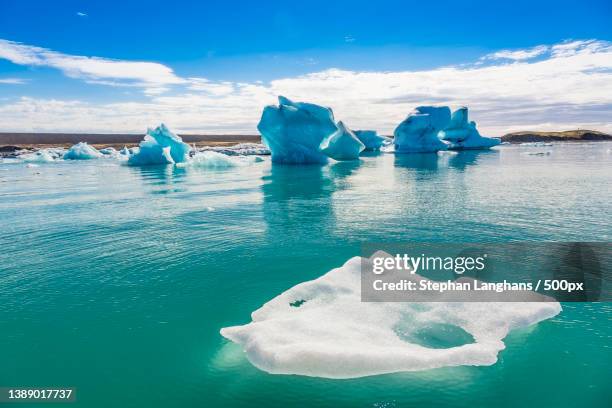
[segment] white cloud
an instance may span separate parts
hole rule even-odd
[[[20,78],[0,78],[0,84],[24,84],[28,81],[27,80]]]
[[[21,65],[50,67],[60,70],[69,77],[95,81],[101,80],[106,81],[110,80],[129,85],[141,86],[145,88],[186,83],[186,81],[175,74],[171,68],[159,63],[118,60],[104,58],[69,55],[43,48],[6,40],[0,39],[0,58],[9,60],[15,64]]]
[[[88,14],[84,12],[80,12],[80,11],[76,13],[77,16],[82,17],[87,17],[88,15]]]
[[[541,55],[549,51],[549,47],[545,45],[540,45],[528,49],[514,50],[502,50],[485,56],[480,59],[483,60],[495,60],[504,59],[516,61],[521,61],[531,59]]]
[[[470,114],[484,134],[499,135],[509,131],[527,129],[563,130],[580,127],[612,132],[612,42],[588,40],[568,42],[544,47],[548,50],[537,59],[490,60],[486,63],[415,71],[365,72],[331,69],[300,76],[277,79],[268,83],[215,82],[202,78],[180,78],[173,73],[169,82],[149,80],[146,89],[149,96],[147,102],[109,103],[104,104],[29,98],[9,101],[0,106],[0,121],[6,130],[37,130],[119,132],[124,131],[139,132],[162,121],[178,131],[193,132],[254,133],[263,107],[274,102],[279,94],[298,100],[309,101],[333,107],[335,116],[354,128],[373,128],[387,134],[415,107],[423,104],[466,105],[470,107]],[[120,75],[86,80],[125,84]],[[18,57],[26,60],[40,57],[22,53]],[[535,53],[534,48],[529,48],[524,54]]]

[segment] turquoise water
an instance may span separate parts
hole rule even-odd
[[[77,386],[77,402],[69,406],[89,407],[302,406],[348,407],[463,406],[606,406],[611,398],[612,329],[610,304],[565,304],[561,315],[529,328],[511,333],[497,364],[489,367],[462,367],[343,380],[274,375],[257,370],[246,360],[240,348],[219,336],[219,328],[249,322],[251,312],[292,285],[317,277],[359,253],[361,241],[507,242],[512,241],[610,241],[612,230],[612,156],[609,142],[534,148],[503,146],[495,151],[396,156],[389,154],[367,156],[358,162],[337,163],[324,166],[272,166],[269,161],[220,171],[166,167],[130,168],[111,160],[53,163],[28,168],[23,164],[0,164],[0,333],[0,386]],[[548,156],[528,155],[537,151],[552,151]]]

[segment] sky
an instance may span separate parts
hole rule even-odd
[[[336,118],[354,129],[373,129],[388,135],[418,105],[468,106],[483,135],[497,136],[517,130],[564,130],[580,128],[612,132],[612,1],[435,1],[242,1],[186,1],[0,0],[0,131],[138,133],[163,122],[178,133],[255,134],[263,106],[275,103],[278,95],[331,107]]]

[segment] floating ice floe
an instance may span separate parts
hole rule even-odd
[[[334,269],[317,279],[299,284],[274,298],[252,313],[252,322],[245,325],[222,328],[221,335],[242,346],[250,362],[264,371],[275,374],[294,374],[330,378],[351,378],[397,372],[426,370],[441,367],[470,365],[474,366],[491,365],[496,362],[498,353],[506,347],[503,340],[511,330],[529,326],[557,315],[562,309],[558,302],[365,302],[361,302],[361,258],[355,256],[339,268]],[[471,339],[447,348],[428,347],[417,339],[440,331],[447,333],[461,333]],[[531,292],[535,298],[541,295]]]
[[[324,139],[320,146],[321,151],[326,155],[336,160],[353,160],[358,158],[360,153],[365,149],[365,145],[357,138],[355,134],[341,121],[337,123],[337,130],[329,136]]]
[[[63,160],[88,160],[95,159],[99,158],[103,156],[99,151],[85,142],[79,142],[71,147],[63,156]]]
[[[419,106],[402,122],[398,125],[394,132],[394,138],[395,152],[402,153],[425,153],[436,152],[442,150],[447,150],[448,146],[438,137],[438,132],[446,127],[450,121],[450,109],[445,106],[441,107],[427,106]]]
[[[129,165],[139,166],[146,165],[182,163],[188,159],[191,148],[188,144],[184,143],[181,138],[173,133],[163,124],[154,129],[148,129],[144,139],[140,143],[138,151],[134,150],[128,161]]]
[[[117,150],[112,147],[105,147],[107,148],[100,149],[99,152],[104,155],[109,156],[114,156],[118,154]]]
[[[378,150],[385,145],[391,142],[389,138],[382,136],[378,135],[375,130],[354,130],[353,132],[358,139],[365,145],[365,150],[372,151]]]
[[[235,155],[245,156],[252,155],[270,155],[270,149],[265,146],[265,145],[257,143],[241,143],[233,146],[213,147],[205,147],[204,150],[216,151],[217,152],[232,156]]]
[[[523,142],[525,143],[520,143],[520,146],[527,147],[536,147],[553,146],[553,144],[552,143],[544,142]]]
[[[29,163],[47,163],[54,162],[56,158],[52,153],[45,149],[41,149],[41,150],[31,153],[22,154],[16,157],[20,160]]]
[[[279,95],[279,106],[272,105],[265,107],[257,127],[262,136],[263,143],[270,149],[273,162],[294,164],[305,163],[327,163],[327,156],[319,149],[322,141],[337,130],[332,109],[314,104],[299,102],[293,102],[287,98]]]
[[[192,168],[221,169],[236,167],[247,166],[251,164],[263,161],[263,159],[257,156],[231,156],[213,151],[206,151],[202,152],[199,152],[185,162],[175,164],[177,167]]]
[[[453,112],[449,125],[439,132],[439,136],[445,141],[450,142],[449,149],[453,150],[476,149],[486,149],[500,144],[502,140],[495,138],[490,138],[481,136],[476,128],[476,123],[473,121],[468,121],[468,107],[463,107]]]

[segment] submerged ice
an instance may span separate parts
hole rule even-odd
[[[245,325],[223,328],[220,333],[228,339],[242,346],[250,362],[262,370],[276,374],[293,374],[331,378],[350,378],[405,371],[414,371],[461,365],[491,365],[496,362],[498,353],[505,348],[503,340],[511,330],[535,324],[558,314],[562,308],[558,302],[428,302],[407,303],[397,302],[361,302],[361,258],[356,257],[317,279],[299,284],[274,298],[252,313],[252,322]],[[440,338],[440,333],[447,337],[443,342],[428,343],[427,337]]]
[[[263,143],[270,149],[273,162],[294,164],[305,163],[327,163],[327,156],[321,151],[320,146],[324,139],[337,130],[332,110],[315,104],[300,102],[294,102],[282,96],[278,96],[279,106],[270,105],[265,107],[257,127],[262,136]]]
[[[428,106],[419,106],[402,122],[398,125],[394,132],[394,139],[395,151],[399,153],[424,153],[435,152],[448,149],[448,145],[439,139],[438,133],[447,126],[451,119],[449,107],[444,106],[440,107]]]
[[[99,151],[85,142],[79,142],[71,147],[63,156],[63,160],[86,160],[95,159],[99,158],[103,156]]]
[[[438,134],[444,140],[450,143],[449,148],[453,150],[474,149],[485,149],[501,144],[501,139],[482,137],[476,128],[476,122],[468,120],[468,107],[463,107],[453,112],[449,125]]]
[[[163,124],[154,129],[148,129],[143,141],[140,141],[139,150],[132,155],[128,160],[128,164],[136,166],[162,164],[172,164],[185,162],[189,157],[191,147],[182,141],[181,137],[173,133]]]
[[[337,130],[329,136],[323,140],[320,146],[321,151],[328,156],[336,160],[353,160],[358,158],[360,153],[365,149],[365,146],[347,126],[341,121],[337,125]]]

